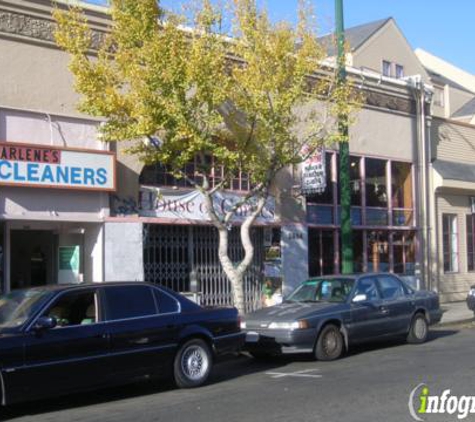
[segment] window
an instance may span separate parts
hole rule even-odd
[[[413,224],[413,199],[412,176],[412,165],[409,163],[395,162],[391,162],[391,179],[392,195],[391,202],[393,209],[393,226],[408,226]]]
[[[390,269],[389,255],[390,257],[389,238],[389,232],[385,231],[375,231],[373,230],[368,232],[367,242],[368,272],[388,272]]]
[[[383,59],[382,66],[382,72],[383,76],[391,77],[391,69],[392,65],[391,62],[384,60]]]
[[[467,246],[467,261],[468,271],[475,271],[475,236],[474,232],[475,228],[475,215],[471,214],[466,216],[466,224]]]
[[[350,156],[350,176],[351,198],[351,205],[356,206],[361,206],[361,194],[362,188],[361,190],[362,185],[360,167],[361,158]]]
[[[335,259],[334,234],[334,230],[325,230],[309,229],[309,273],[311,277],[329,274],[333,274],[335,271],[335,265],[334,267]]]
[[[392,233],[393,238],[392,245],[393,249],[394,273],[399,274],[414,275],[415,271],[415,236],[414,232],[397,231]]]
[[[433,99],[434,105],[440,107],[444,107],[445,101],[444,88],[442,87],[435,86],[434,89],[434,94]]]
[[[383,299],[390,300],[397,299],[404,296],[405,292],[402,285],[400,281],[393,277],[389,275],[382,275],[378,276],[378,280],[380,287]]]
[[[365,161],[366,181],[365,179],[366,187],[366,205],[369,207],[387,207],[388,202],[387,191],[387,182],[386,171],[387,161],[378,159],[366,158]]]
[[[396,64],[395,67],[396,78],[398,78],[399,79],[404,77],[404,67],[402,65],[398,64]]]
[[[376,283],[376,279],[373,277],[367,277],[360,280],[359,281],[355,292],[355,296],[360,294],[364,294],[367,296],[367,300],[376,300],[380,299],[380,295],[377,288]]]
[[[179,306],[177,300],[170,295],[157,289],[153,289],[153,293],[158,307],[159,313],[163,314],[170,313],[175,313],[179,311]]]
[[[54,317],[57,322],[57,327],[62,327],[82,325],[86,325],[98,322],[97,305],[96,296],[94,291],[87,291],[85,292],[73,292],[64,294],[46,311],[45,316]]]
[[[105,288],[105,294],[107,314],[107,320],[114,320],[132,318],[154,315],[157,313],[154,299],[151,290],[149,286],[114,286]]]
[[[172,173],[170,167],[162,164],[151,165],[145,166],[140,175],[139,181],[141,185],[160,186],[169,186],[185,188],[189,188],[193,186],[185,177],[175,177]],[[193,180],[195,183],[202,184],[202,177],[197,174],[202,170],[207,172],[210,184],[213,187],[221,183],[225,174],[225,170],[223,166],[218,163],[211,155],[206,155],[202,164],[197,157],[184,166],[182,170],[186,175],[188,179]],[[249,174],[244,172],[239,172],[231,181],[230,186],[226,185],[227,189],[247,191],[252,188]]]
[[[442,214],[442,223],[443,231],[442,229],[443,241],[443,254],[444,272],[458,272],[458,237],[457,216],[452,214]]]

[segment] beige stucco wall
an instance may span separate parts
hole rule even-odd
[[[68,58],[66,54],[56,49],[5,39],[1,39],[0,46],[0,61],[2,65],[2,83],[0,83],[0,105],[5,106],[26,109],[46,111],[50,113],[64,114],[74,116],[79,116],[75,106],[79,97],[73,90],[73,79],[67,68]]]
[[[357,68],[362,67],[372,69],[379,73],[382,71],[382,61],[385,60],[404,66],[404,72],[405,76],[419,74],[423,76],[425,80],[429,80],[427,74],[416,57],[411,47],[392,19],[382,28],[369,39],[366,43],[353,53],[353,66]]]
[[[471,214],[469,196],[475,196],[475,191],[464,193],[442,193],[438,194],[436,199],[437,207],[437,238],[438,246],[437,251],[439,274],[439,292],[442,301],[449,301],[464,300],[470,287],[475,281],[475,272],[469,272],[467,268],[466,219],[466,215]],[[444,213],[449,214],[455,214],[457,217],[458,241],[459,258],[458,263],[458,271],[454,273],[444,273],[443,262],[442,216]]]
[[[350,129],[350,152],[355,153],[405,160],[413,160],[417,136],[416,122],[414,117],[397,113],[382,111],[375,109],[362,109],[359,113],[356,122]]]

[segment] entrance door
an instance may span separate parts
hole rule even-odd
[[[54,247],[55,243],[53,231],[44,230],[12,230],[10,243],[11,247],[11,289],[16,289],[49,284],[54,283]]]

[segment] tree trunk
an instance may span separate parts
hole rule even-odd
[[[234,305],[238,310],[240,314],[246,313],[246,304],[244,286],[244,275],[252,262],[254,253],[254,248],[250,234],[250,230],[257,217],[262,211],[269,195],[267,190],[259,196],[256,206],[252,213],[242,222],[240,233],[242,246],[244,250],[244,257],[240,263],[233,263],[229,256],[228,249],[229,235],[228,226],[232,217],[236,214],[237,209],[232,212],[223,220],[219,217],[214,209],[212,194],[204,189],[202,192],[205,198],[206,211],[214,226],[218,229],[219,239],[218,256],[223,269],[231,284]]]

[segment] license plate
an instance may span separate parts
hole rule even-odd
[[[259,341],[259,334],[255,332],[250,332],[246,333],[246,342],[250,343],[254,343]]]

